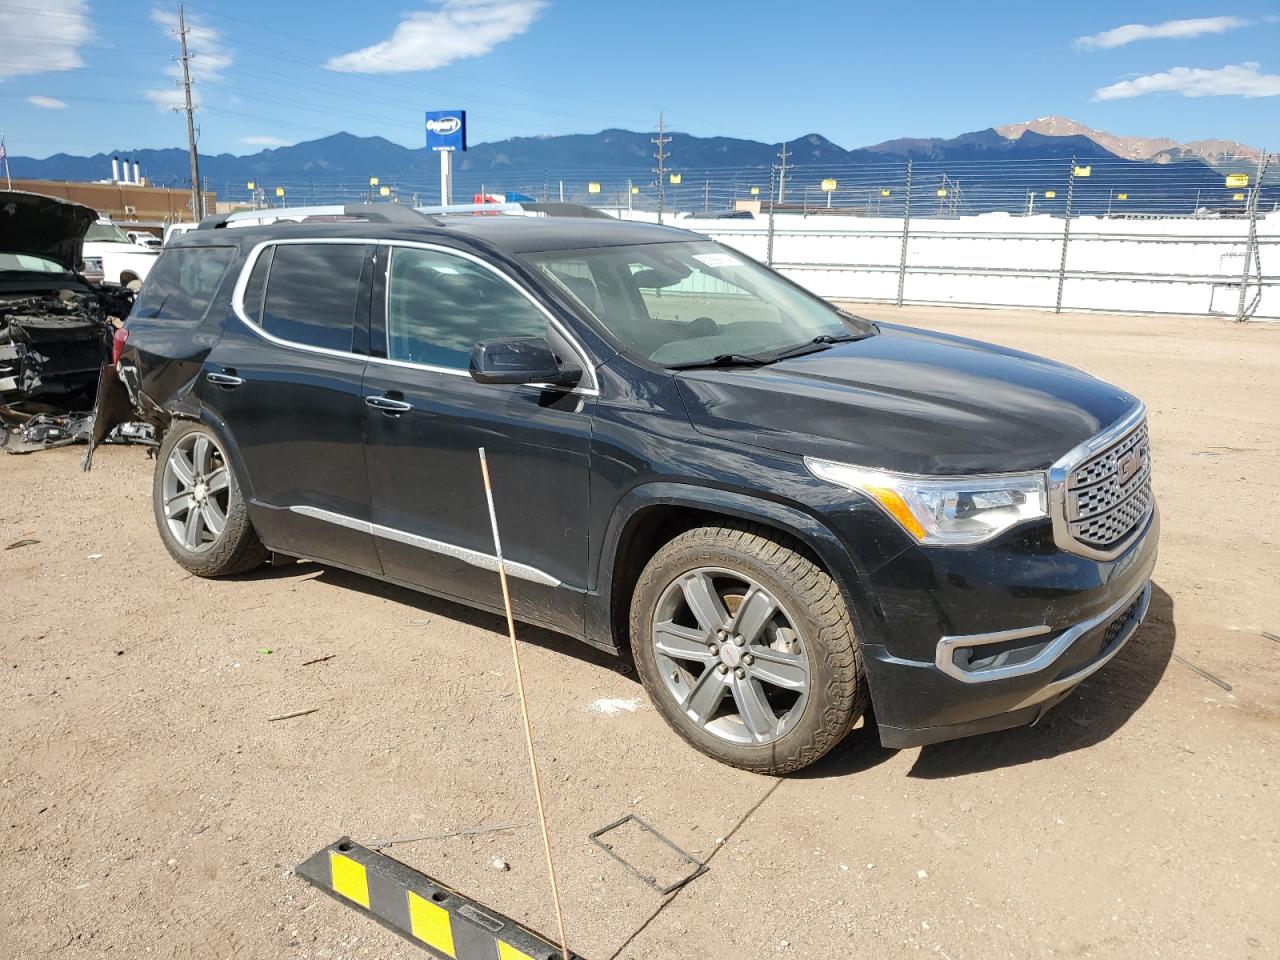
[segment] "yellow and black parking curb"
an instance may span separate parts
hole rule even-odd
[[[545,938],[466,897],[447,886],[395,860],[343,837],[306,860],[295,872],[316,887],[428,951],[431,955],[449,960],[563,960],[560,948]],[[574,953],[571,960],[582,960]]]

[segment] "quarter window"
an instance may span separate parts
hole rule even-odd
[[[339,243],[335,244],[299,244],[280,244],[275,247],[263,301],[261,327],[272,335],[295,343],[338,351],[351,351],[353,328],[367,250],[363,245]]]
[[[397,246],[392,250],[387,305],[387,351],[390,359],[461,370],[467,369],[472,349],[477,341],[504,336],[547,335],[547,317],[516,288],[489,269],[464,258],[437,251]]]
[[[143,318],[182,321],[198,321],[202,319],[236,255],[235,247],[195,246],[171,249],[163,253],[148,275],[142,291],[133,308],[133,315]]]

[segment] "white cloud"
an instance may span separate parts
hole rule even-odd
[[[194,21],[190,16],[186,21],[193,91],[203,82],[217,83],[225,79],[225,73],[233,61],[233,56],[219,31]],[[165,70],[172,82],[168,87],[143,90],[144,96],[162,109],[172,109],[186,105],[182,85],[182,64],[175,59]],[[151,10],[151,19],[173,36],[176,50],[177,44],[178,19],[176,13],[157,7]]]
[[[1128,24],[1093,35],[1080,37],[1075,40],[1075,45],[1082,49],[1108,49],[1122,46],[1138,41],[1152,39],[1184,39],[1225,32],[1247,26],[1250,21],[1236,16],[1219,16],[1215,17],[1173,20],[1155,24]]]
[[[1260,65],[1254,61],[1215,69],[1177,67],[1164,72],[1140,76],[1097,89],[1094,96],[1095,101],[1117,100],[1161,93],[1173,93],[1188,97],[1221,96],[1237,96],[1249,98],[1280,96],[1280,75],[1260,73]]]
[[[84,65],[78,49],[90,40],[92,33],[85,0],[43,0],[38,6],[34,4],[14,9],[0,5],[0,80],[10,77],[73,69]]]
[[[483,55],[497,45],[527,31],[545,6],[545,0],[434,0],[431,9],[406,14],[388,39],[368,47],[331,58],[326,64],[327,69],[344,72],[367,73],[389,73],[437,69],[461,59]]]
[[[269,135],[249,135],[241,138],[241,142],[250,145],[254,145],[272,148],[292,145],[292,141]]]
[[[64,101],[57,98],[41,95],[31,95],[25,98],[27,102],[37,107],[44,109],[65,109],[69,105]]]

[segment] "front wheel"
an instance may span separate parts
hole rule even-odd
[[[153,507],[161,538],[173,558],[187,570],[201,577],[219,577],[245,572],[264,563],[269,556],[249,521],[246,506],[231,466],[215,435],[204,424],[178,421],[170,428],[160,448],[153,484]]]
[[[671,726],[695,748],[721,762],[762,773],[785,774],[812,764],[837,744],[866,709],[868,697],[860,653],[847,608],[835,582],[794,542],[762,528],[705,527],[685,532],[661,548],[645,567],[633,594],[630,623],[632,647],[639,674],[652,700]]]

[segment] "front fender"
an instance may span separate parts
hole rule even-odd
[[[717,488],[669,481],[654,481],[632,488],[618,502],[612,514],[603,539],[593,593],[600,602],[588,605],[588,635],[612,641],[612,624],[616,622],[613,607],[613,579],[619,547],[630,525],[643,521],[644,512],[653,508],[673,506],[703,511],[770,526],[794,537],[813,551],[839,586],[858,636],[863,637],[862,624],[873,620],[863,563],[820,518],[798,506]]]

